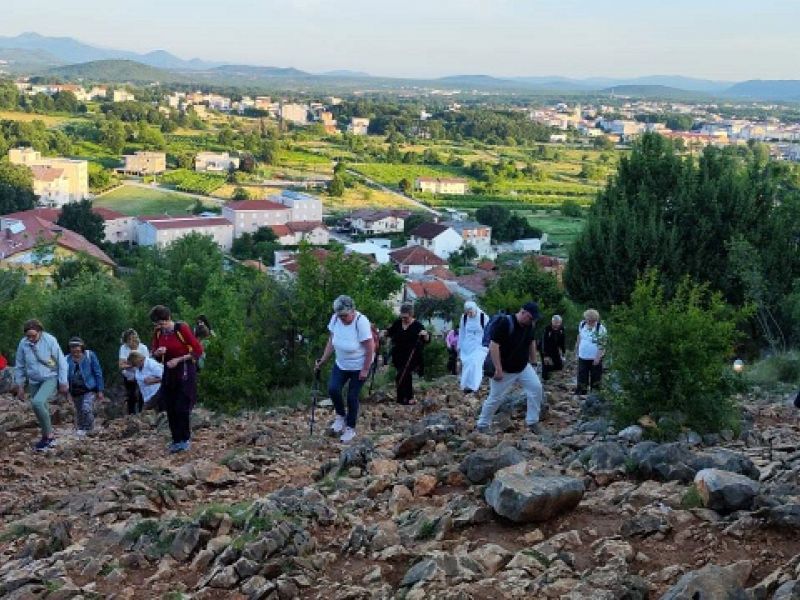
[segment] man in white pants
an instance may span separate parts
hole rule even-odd
[[[489,352],[496,372],[490,380],[490,394],[484,402],[477,424],[478,432],[489,433],[493,417],[507,392],[515,383],[519,383],[525,391],[527,400],[526,424],[530,432],[538,434],[542,433],[539,421],[543,392],[541,382],[533,367],[536,363],[536,347],[534,335],[534,325],[540,315],[537,303],[528,301],[515,315],[509,315],[492,324],[491,339]]]

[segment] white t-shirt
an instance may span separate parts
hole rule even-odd
[[[336,363],[339,368],[344,371],[359,371],[363,368],[366,355],[365,349],[362,342],[372,339],[370,323],[367,317],[356,311],[354,319],[349,325],[345,325],[339,317],[334,314],[329,322],[328,329],[331,333]]]
[[[135,373],[135,377],[140,389],[144,403],[148,403],[160,388],[161,383],[147,384],[144,382],[145,378],[152,377],[163,378],[163,365],[155,360],[147,357],[144,362],[141,369],[134,369]]]
[[[126,360],[132,350],[127,344],[122,344],[119,351],[119,360]],[[134,368],[128,368],[122,370],[123,375],[127,380],[132,381],[135,379]],[[147,359],[149,356],[149,352],[147,346],[140,342],[136,351]]]
[[[605,339],[607,335],[606,329],[602,323],[596,324],[594,328],[588,329],[586,324],[579,325],[579,334],[578,357],[585,360],[593,360],[597,358],[599,348],[604,345]]]

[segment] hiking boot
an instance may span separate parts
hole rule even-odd
[[[343,434],[341,435],[340,440],[343,443],[348,443],[352,441],[356,436],[356,432],[354,428],[346,427]]]
[[[33,448],[37,451],[44,451],[55,446],[55,438],[53,437],[47,438],[43,437]]]
[[[528,424],[527,427],[528,431],[536,435],[541,435],[546,432],[539,422],[537,422],[532,424]]]
[[[475,428],[477,432],[482,434],[487,435],[491,434],[491,426],[485,425],[479,425]]]
[[[183,441],[185,442],[174,443],[170,448],[170,453],[174,454],[177,453],[187,452],[190,448],[190,441]]]
[[[346,425],[346,421],[345,417],[338,415],[337,414],[331,426],[331,430],[333,433],[340,434],[345,430]]]

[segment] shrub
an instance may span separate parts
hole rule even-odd
[[[780,383],[789,384],[796,384],[800,379],[800,355],[796,352],[789,352],[771,356],[755,364],[747,373],[746,377],[749,382],[765,386],[774,386]]]
[[[619,425],[628,425],[647,413],[657,419],[663,416],[680,415],[685,425],[700,432],[716,431],[725,428],[736,428],[736,411],[731,395],[735,387],[729,364],[736,336],[736,323],[744,311],[734,312],[722,300],[718,293],[710,293],[707,286],[694,284],[688,277],[681,282],[673,298],[667,299],[655,271],[651,271],[637,282],[629,304],[615,309],[609,328],[609,347],[612,363],[610,380],[615,383],[611,394]]]

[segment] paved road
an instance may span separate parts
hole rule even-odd
[[[410,203],[425,211],[437,216],[441,216],[441,213],[416,200],[389,188],[371,179],[356,171],[348,169],[347,172],[357,178],[380,190],[393,195],[397,197],[406,203]]]

